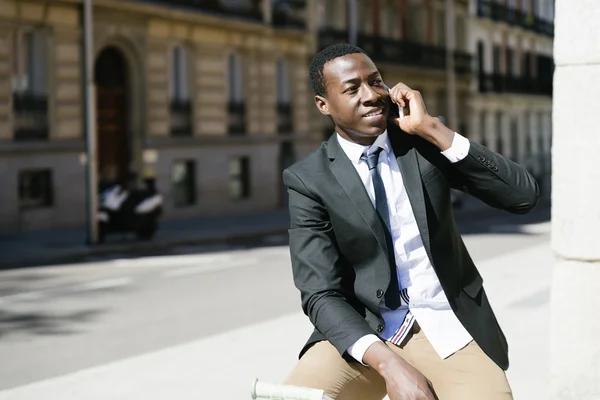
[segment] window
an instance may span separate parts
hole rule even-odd
[[[357,29],[359,33],[370,34],[372,33],[371,0],[357,0],[357,20],[358,24]]]
[[[170,52],[169,63],[169,90],[171,118],[171,134],[174,136],[188,136],[192,135],[191,111],[191,106],[189,89],[190,85],[189,72],[189,63],[187,51],[184,47],[178,45],[172,48]]]
[[[424,41],[423,27],[425,26],[424,21],[423,15],[423,11],[421,6],[417,4],[411,4],[410,9],[410,38],[412,42],[420,43]]]
[[[436,37],[436,42],[437,46],[441,47],[445,47],[446,27],[446,18],[445,13],[443,9],[439,9],[435,11],[435,15],[436,23],[435,21]],[[457,36],[457,44],[459,43]]]
[[[504,152],[503,145],[503,135],[502,122],[503,116],[501,112],[497,112],[496,115],[496,152],[501,154]]]
[[[547,153],[548,147],[547,148],[546,138],[545,140],[546,135],[544,119],[544,114],[539,112],[538,117],[538,129],[537,129],[540,140],[540,148],[543,153]],[[551,128],[551,123],[550,125],[550,130]],[[551,133],[549,136],[551,137]]]
[[[192,160],[180,160],[174,162],[172,166],[172,187],[174,203],[175,207],[183,207],[192,205],[196,203],[196,163]]]
[[[293,129],[291,104],[290,103],[290,84],[288,66],[285,60],[281,59],[277,62],[277,128],[279,133],[291,133]]]
[[[511,132],[510,130],[511,138],[511,157],[513,160],[518,162],[520,158],[519,155],[519,144],[518,123],[516,120],[512,120],[511,123]]]
[[[462,16],[457,16],[455,25],[456,33],[456,49],[464,51],[467,47],[467,32],[466,32],[468,25],[465,18]]]
[[[508,48],[506,50],[506,75],[509,76],[513,76],[514,74],[514,52],[512,49]]]
[[[480,127],[479,128],[480,130],[479,135],[481,139],[480,144],[486,147],[487,147],[486,130],[487,132],[486,125],[486,114],[485,112],[481,112],[479,118],[479,123]]]
[[[523,70],[522,75],[525,77],[530,77],[531,75],[531,54],[528,52],[524,52],[523,55]]]
[[[13,32],[11,49],[12,71],[11,83],[13,95],[14,129],[14,140],[25,140],[48,139],[47,103],[47,93],[46,72],[47,68],[46,45],[46,36],[42,29],[34,30],[21,29]]]
[[[250,197],[250,172],[249,157],[236,157],[231,159],[230,158],[229,171],[230,194],[233,199],[244,199]]]
[[[228,129],[230,134],[239,135],[244,133],[245,129],[245,114],[244,93],[243,89],[244,87],[242,70],[240,56],[236,54],[230,54],[228,61],[229,86],[228,90],[229,104],[229,127]]]
[[[383,7],[380,7],[379,13],[380,11],[381,30],[381,34],[383,37],[394,38],[398,38],[400,35],[400,22],[398,14],[399,13],[398,6],[397,2],[393,0],[385,0],[383,3]]]
[[[19,172],[18,181],[18,186],[19,206],[22,208],[32,208],[49,207],[53,205],[53,191],[52,172],[48,169],[41,169],[39,170],[24,170]]]
[[[494,74],[500,74],[501,72],[501,49],[499,45],[494,45],[493,50],[493,70]]]
[[[483,41],[479,41],[477,45],[478,68],[480,74],[484,74],[485,72],[485,50]]]

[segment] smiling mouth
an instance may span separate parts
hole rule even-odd
[[[378,116],[383,114],[383,109],[380,109],[380,110],[364,115],[365,118],[373,117]]]

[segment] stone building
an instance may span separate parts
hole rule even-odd
[[[310,58],[309,39],[303,22],[290,10],[274,7],[275,2],[251,0],[194,2],[190,1],[94,0],[94,73],[97,122],[98,164],[100,179],[152,178],[165,199],[165,217],[172,218],[258,211],[278,208],[286,202],[281,182],[281,169],[316,146],[309,133],[310,95],[306,68]],[[0,5],[0,197],[0,233],[64,226],[82,226],[85,222],[85,152],[82,68],[82,2],[67,0],[1,0]]]
[[[471,3],[469,48],[476,56],[477,74],[468,106],[471,111],[473,139],[477,140],[493,150],[508,156],[528,168],[538,179],[547,193],[550,174],[550,150],[552,131],[552,98],[554,15],[554,0],[478,0]]]
[[[324,0],[316,3],[309,29],[315,40],[315,48],[322,48],[334,42],[349,40],[348,30],[356,29],[356,44],[367,52],[373,59],[382,73],[384,81],[390,86],[401,81],[422,93],[428,110],[432,115],[443,115],[452,127],[467,135],[469,118],[465,108],[455,105],[465,104],[470,95],[474,73],[468,38],[469,2],[465,0],[453,0],[451,10],[447,10],[447,2],[438,0]],[[329,121],[321,117],[322,124],[320,128],[327,137],[332,131]],[[348,6],[353,3],[356,9],[353,13]],[[452,40],[452,47],[448,52],[448,40]]]
[[[444,116],[449,127],[521,162],[546,183],[550,168],[553,10],[553,0],[213,0],[200,2],[189,0],[94,0],[94,72],[100,176],[104,179],[121,179],[134,174],[138,182],[150,177],[165,197],[165,218],[244,213],[276,209],[286,204],[286,194],[281,181],[281,170],[316,147],[333,133],[330,121],[318,113],[312,99],[307,66],[314,53],[331,43],[353,40],[375,60],[389,86],[402,81],[423,93],[429,113]],[[85,192],[81,1],[70,0],[0,0],[0,187],[0,233],[85,224]]]

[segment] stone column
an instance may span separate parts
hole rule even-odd
[[[591,400],[600,398],[600,319],[598,315],[600,304],[600,208],[598,200],[600,193],[600,170],[596,165],[600,143],[598,132],[598,111],[600,107],[600,78],[600,43],[597,39],[600,34],[600,8],[595,0],[556,0],[555,63],[553,117],[554,133],[552,151],[553,170],[552,179],[552,246],[555,257],[552,286],[551,318],[551,400]]]

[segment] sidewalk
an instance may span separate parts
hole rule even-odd
[[[287,209],[237,216],[210,217],[170,220],[161,220],[158,231],[151,241],[138,241],[131,236],[111,235],[107,237],[106,243],[92,247],[85,243],[87,235],[85,227],[36,231],[0,236],[0,269],[28,266],[68,263],[82,261],[87,258],[111,255],[121,255],[157,251],[179,245],[213,244],[246,239],[269,235],[285,233],[289,225],[289,217]]]
[[[282,381],[296,362],[297,353],[312,329],[306,317],[300,311],[273,319],[176,346],[102,365],[70,374],[0,392],[0,400],[69,400],[140,399],[151,400],[166,399],[249,400],[252,378],[257,377],[262,380],[277,383]],[[542,400],[548,398],[549,366],[549,333],[551,272],[554,261],[549,242],[514,252],[478,263],[479,269],[485,281],[486,291],[510,345],[511,366],[507,372],[516,400]]]
[[[175,246],[194,245],[211,245],[229,242],[257,239],[268,235],[286,234],[289,226],[289,216],[286,208],[258,213],[236,216],[206,217],[172,220],[161,220],[157,233],[152,241],[139,241],[130,236],[111,235],[103,245],[91,246],[85,244],[87,235],[85,227],[46,230],[20,233],[0,236],[0,269],[40,265],[71,263],[83,261],[89,258],[113,255],[120,256],[161,251]],[[454,212],[458,220],[461,216],[484,212],[488,212],[492,209],[473,197],[464,196],[462,207]]]

